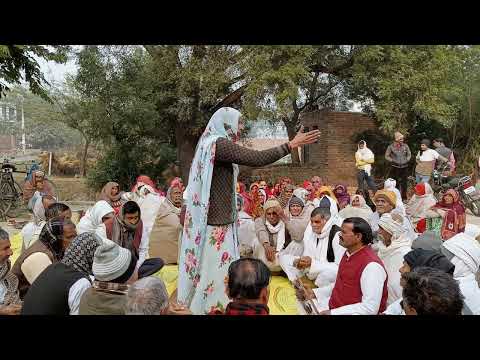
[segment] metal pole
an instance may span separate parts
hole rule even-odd
[[[49,177],[51,176],[51,172],[52,156],[52,152],[50,152],[49,159],[49,164],[48,175]]]

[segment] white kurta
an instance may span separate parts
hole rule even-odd
[[[244,211],[240,211],[238,214],[238,236],[240,248],[247,252],[253,251],[258,241],[255,230],[255,224],[253,218]]]
[[[403,264],[404,256],[411,251],[411,243],[406,234],[402,234],[398,239],[392,241],[392,243],[388,248],[382,243],[377,244],[379,248],[378,255],[382,261],[387,272],[388,277],[387,286],[388,291],[387,306],[402,298],[402,288],[400,285],[400,281],[401,275],[399,271]]]
[[[282,268],[292,282],[296,279],[305,275],[317,285],[319,289],[313,289],[318,296],[329,297],[333,288],[337,276],[338,266],[346,249],[339,245],[339,233],[337,232],[332,241],[332,246],[335,257],[335,262],[328,262],[327,258],[328,242],[328,236],[334,220],[331,218],[324,227],[324,229],[321,234],[314,234],[310,222],[306,229],[303,241],[304,246],[303,255],[311,258],[311,265],[308,269],[300,270],[293,266],[293,262],[300,257],[287,254],[280,254],[279,261]],[[319,239],[317,244],[317,238]]]

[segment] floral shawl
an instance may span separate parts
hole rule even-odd
[[[201,255],[206,242],[207,224],[211,183],[214,166],[216,143],[217,139],[226,138],[234,142],[238,137],[238,125],[241,113],[233,108],[223,107],[215,112],[208,124],[197,145],[194,158],[190,169],[188,185],[186,191],[186,211],[180,251],[178,285],[178,299],[189,306],[200,278]],[[233,164],[233,182],[230,189],[223,189],[235,193],[238,173],[238,165]],[[236,214],[236,200],[232,210]]]

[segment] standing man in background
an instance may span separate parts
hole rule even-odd
[[[399,132],[395,132],[395,141],[387,147],[385,155],[386,160],[391,163],[391,170],[390,177],[396,180],[403,200],[407,200],[407,186],[408,168],[408,164],[411,158],[411,153],[410,149],[408,145],[404,143],[404,136]]]

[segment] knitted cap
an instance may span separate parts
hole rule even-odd
[[[396,207],[396,196],[394,192],[386,190],[380,190],[376,192],[374,198],[374,202],[378,201],[377,200],[377,199],[382,198],[388,202],[391,206]]]
[[[92,271],[96,279],[100,281],[110,281],[118,278],[124,274],[128,270],[132,256],[129,250],[121,247],[112,241],[104,239],[104,243],[96,249],[93,262]]]
[[[304,207],[304,203],[301,199],[294,195],[295,196],[292,196],[289,202],[289,205],[298,205],[302,207],[302,208]]]

